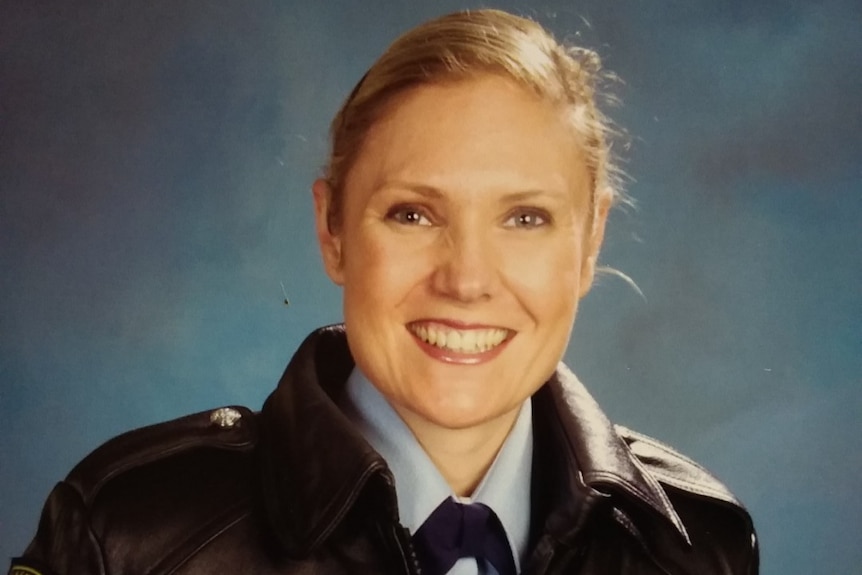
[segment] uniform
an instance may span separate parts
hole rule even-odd
[[[49,495],[35,538],[9,572],[17,575],[197,575],[214,573],[311,574],[418,573],[409,534],[399,523],[392,476],[384,462],[336,407],[353,364],[342,325],[313,332],[299,348],[278,385],[259,413],[238,407],[197,414],[130,432],[106,443],[86,458]],[[561,364],[555,375],[533,396],[534,440],[530,549],[523,574],[757,574],[758,552],[751,517],[729,491],[700,466],[653,439],[611,424],[577,379]]]

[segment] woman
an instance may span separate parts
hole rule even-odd
[[[730,493],[700,467],[653,440],[611,424],[567,367],[560,365],[581,299],[591,287],[608,211],[616,197],[606,138],[607,122],[595,105],[600,63],[592,52],[562,47],[536,23],[503,12],[484,10],[454,14],[426,23],[398,39],[361,80],[332,123],[332,153],[325,177],[313,183],[317,233],[326,272],[344,292],[344,325],[320,329],[307,337],[260,413],[230,407],[131,432],[109,442],[79,464],[48,498],[36,538],[10,571],[17,574],[199,573],[574,573],[737,574],[757,572],[757,549],[750,517]]]

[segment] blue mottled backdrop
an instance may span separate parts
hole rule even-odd
[[[228,403],[259,406],[306,332],[340,317],[339,293],[324,276],[313,237],[309,186],[325,159],[327,122],[364,70],[398,32],[429,17],[476,3],[398,1],[334,2],[216,1],[88,2],[7,0],[0,4],[0,561],[20,551],[34,532],[41,504],[53,484],[80,458],[106,438],[133,427]],[[764,574],[858,574],[862,560],[862,454],[862,32],[862,5],[856,0],[610,1],[501,2],[500,6],[537,18],[560,36],[597,48],[624,82],[615,87],[624,104],[610,112],[631,135],[626,167],[638,209],[615,212],[603,260],[634,278],[646,299],[611,275],[603,279],[583,305],[567,359],[616,420],[671,442],[710,467],[750,506],[760,531]],[[282,282],[293,303],[283,306]]]

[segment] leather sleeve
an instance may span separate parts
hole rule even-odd
[[[57,575],[105,575],[104,563],[99,545],[90,527],[88,513],[80,494],[64,481],[57,484],[50,494],[43,509],[36,536],[27,548],[22,557],[13,559],[10,575],[26,574]]]

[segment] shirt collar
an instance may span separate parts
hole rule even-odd
[[[354,368],[347,382],[347,392],[342,409],[369,443],[386,461],[394,477],[399,511],[400,521],[411,533],[415,532],[442,501],[451,496],[463,502],[463,498],[456,497],[442,476],[409,429],[383,396],[358,368]],[[529,398],[522,406],[512,429],[494,461],[469,501],[482,503],[492,508],[501,521],[518,565],[526,553],[529,534],[531,472],[533,447],[532,434],[532,407]]]

